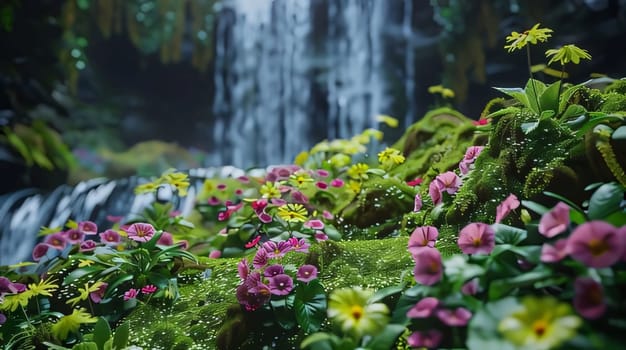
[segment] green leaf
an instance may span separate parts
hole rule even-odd
[[[20,137],[8,128],[4,126],[3,131],[5,132],[8,143],[19,153],[26,162],[27,166],[32,166],[34,161],[28,146],[24,142]]]
[[[270,303],[274,316],[274,317],[277,322],[283,329],[288,330],[292,329],[296,325],[296,321],[294,318],[294,294],[275,300],[271,300]]]
[[[382,332],[375,336],[371,341],[366,344],[366,348],[374,350],[379,349],[392,349],[395,343],[399,336],[403,333],[406,328],[404,325],[394,324],[388,324],[382,331]]]
[[[549,85],[543,92],[540,96],[540,109],[543,113],[543,111],[552,111],[557,112],[559,107],[559,94],[561,83],[560,79],[554,83]]]
[[[540,215],[542,215],[549,211],[550,209],[538,203],[531,201],[526,200],[522,200],[521,203],[522,205]]]
[[[620,122],[624,120],[624,116],[617,114],[608,114],[601,112],[589,112],[590,118],[580,129],[576,131],[576,137],[580,137],[600,124],[608,122],[620,121]]]
[[[619,210],[620,210],[620,204],[624,198],[624,189],[618,184],[613,182],[604,184],[597,189],[592,195],[589,201],[588,217],[592,220],[597,220],[602,219]]]
[[[382,169],[376,168],[371,168],[367,170],[366,173],[375,175],[383,177],[386,173],[386,171]]]
[[[82,342],[77,344],[72,347],[72,350],[98,350],[98,347],[95,342]]]
[[[108,284],[105,294],[105,298],[106,298],[110,297],[111,293],[113,293],[116,288],[125,282],[128,281],[132,280],[135,276],[131,274],[122,274],[122,275]]]
[[[509,342],[502,338],[497,329],[500,321],[519,307],[519,302],[514,298],[510,297],[494,302],[487,303],[483,308],[478,309],[470,321],[468,328],[468,332],[466,346],[471,349],[494,350],[515,350],[515,347]]]
[[[507,107],[494,112],[488,115],[486,118],[491,118],[503,115],[512,114],[514,114],[520,111],[520,108],[516,107]]]
[[[97,266],[89,266],[91,267],[86,267],[77,269],[73,271],[64,278],[63,283],[65,285],[71,284],[83,277],[92,274],[97,271],[101,268]]]
[[[490,284],[488,293],[490,300],[500,299],[508,294],[512,290],[521,287],[527,287],[552,276],[553,272],[546,268],[537,268],[537,269],[509,278],[495,280]]]
[[[501,244],[506,244],[517,245],[526,239],[527,235],[526,230],[521,229],[514,227],[502,224],[498,223],[491,225],[495,232],[496,243]]]
[[[572,209],[576,211],[579,211],[581,214],[584,213],[583,209],[567,198],[558,194],[552,192],[546,191],[544,193],[545,195],[559,200],[567,204]]]
[[[113,348],[118,349],[122,349],[126,348],[129,336],[129,322],[125,322],[120,325],[120,326],[116,328],[113,339]]]
[[[521,103],[523,105],[528,108],[531,108],[528,101],[528,97],[524,90],[520,88],[501,88],[495,87],[493,88],[515,99]]]
[[[527,97],[528,103],[528,108],[538,115],[541,114],[541,107],[539,104],[539,97],[543,94],[546,89],[546,85],[542,82],[538,80],[533,79],[529,79],[525,87],[524,91]]]
[[[300,325],[304,332],[310,333],[319,330],[326,316],[327,301],[325,292],[323,287],[320,283],[318,279],[314,279],[307,284],[300,284],[296,289],[294,304],[294,308],[297,322]]]
[[[104,343],[111,338],[111,330],[109,325],[107,321],[103,317],[99,317],[95,325],[93,333],[93,342],[97,345],[97,349],[104,350]]]
[[[378,302],[392,295],[397,294],[402,292],[404,288],[400,285],[394,285],[396,286],[392,286],[377,290],[370,298],[369,300],[371,303]]]
[[[580,120],[576,120],[577,124],[579,124],[583,122],[583,121],[587,119],[584,115],[587,111],[583,106],[576,104],[572,104],[567,107],[567,108],[560,117],[561,119],[566,121],[571,118],[576,117],[582,117],[582,119]]]
[[[534,121],[536,122],[526,122],[521,124],[520,127],[524,134],[528,134],[534,130],[536,129],[539,124],[539,121]]]
[[[560,114],[567,109],[566,108],[566,107],[572,95],[583,86],[584,82],[583,84],[575,85],[565,89],[561,95],[560,97],[558,113]]]
[[[612,135],[612,139],[615,140],[625,140],[626,138],[626,125],[622,125],[616,129],[615,130]]]
[[[338,339],[334,334],[327,333],[323,332],[318,332],[308,336],[301,342],[300,347],[304,349],[304,348],[309,347],[315,344],[326,343],[330,345],[329,343],[336,343]],[[316,347],[315,349],[324,349],[326,348]],[[328,347],[328,349],[332,349],[332,347]]]
[[[44,343],[43,341],[43,345],[46,345],[48,350],[70,350],[72,349],[61,346],[45,341]]]

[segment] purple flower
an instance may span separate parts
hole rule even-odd
[[[267,264],[269,260],[269,256],[266,250],[262,248],[258,250],[253,259],[253,267],[257,269],[260,269],[267,265]]]
[[[407,344],[412,347],[419,348],[436,348],[442,340],[443,336],[441,332],[437,330],[432,329],[425,332],[419,331],[413,332],[407,339]]]
[[[551,238],[565,231],[570,223],[569,214],[569,206],[563,202],[559,202],[553,209],[543,215],[540,220],[538,228],[539,233],[549,238]]]
[[[84,238],[84,233],[78,229],[69,229],[65,234],[66,239],[68,243],[75,244],[82,242]]]
[[[241,280],[246,280],[247,276],[249,275],[250,271],[247,259],[243,258],[238,264],[237,269],[238,267],[238,274]]]
[[[470,223],[459,232],[458,245],[464,254],[490,254],[495,246],[495,233],[492,227],[484,223]]]
[[[339,188],[343,186],[344,186],[344,181],[338,178],[336,178],[332,180],[330,184],[333,187]]]
[[[316,183],[316,187],[322,190],[326,190],[328,188],[328,184],[325,182],[321,181],[317,181]]]
[[[220,258],[222,253],[221,252],[220,250],[216,249],[217,250],[213,250],[209,253],[208,257],[212,259],[216,259]]]
[[[86,240],[80,244],[79,252],[87,252],[92,251],[96,249],[96,242],[92,240]]]
[[[83,221],[78,223],[78,230],[82,232],[85,235],[96,235],[98,231],[97,225],[94,222],[90,221]]]
[[[285,274],[280,274],[271,279],[270,280],[269,285],[269,289],[272,294],[277,295],[287,295],[293,288],[293,282],[291,277]]]
[[[445,324],[449,326],[463,326],[467,325],[473,314],[467,309],[462,307],[460,307],[453,310],[445,309],[441,309],[436,311],[436,316]]]
[[[284,256],[285,254],[293,248],[287,241],[282,241],[278,242],[272,241],[267,241],[262,245],[262,249],[266,250],[268,258],[276,258]]]
[[[236,292],[236,296],[240,304],[248,311],[253,311],[257,309],[261,306],[269,301],[271,296],[271,293],[269,289],[266,285],[259,282],[251,282],[247,280],[245,283],[237,287]]]
[[[421,226],[416,228],[415,228],[408,240],[408,251],[412,254],[417,253],[420,249],[427,248],[433,248],[438,237],[438,231],[436,227],[430,226]]]
[[[575,309],[579,314],[588,319],[598,319],[605,313],[607,305],[606,306],[603,287],[600,283],[588,277],[577,277],[574,283],[575,296],[573,302]]]
[[[309,202],[309,201],[308,197],[303,194],[302,192],[298,191],[292,191],[291,195],[293,199],[293,202],[296,203],[305,204]]]
[[[145,294],[152,294],[152,293],[156,292],[157,288],[156,286],[150,284],[145,286],[141,289],[141,292]]]
[[[173,237],[171,233],[163,231],[161,235],[157,241],[157,244],[166,246],[170,246],[174,244]]]
[[[479,287],[479,282],[478,278],[474,278],[464,284],[461,288],[461,292],[466,295],[474,295],[478,293]]]
[[[334,219],[334,215],[330,212],[327,210],[323,210],[322,215],[326,220],[332,220]]]
[[[433,182],[435,182],[437,187],[439,188],[440,192],[446,192],[451,195],[456,193],[461,186],[462,182],[459,176],[455,173],[451,171],[446,172],[441,174],[437,176]]]
[[[140,292],[136,289],[132,288],[130,289],[124,293],[124,301],[128,301],[128,300],[136,298],[139,293]]]
[[[494,222],[499,223],[513,210],[520,206],[520,202],[514,194],[510,194],[504,201],[497,206],[496,211],[496,218]]]
[[[119,233],[115,230],[107,229],[107,230],[99,234],[101,242],[108,246],[114,246],[118,245],[121,241],[121,237]]]
[[[310,244],[303,238],[297,239],[299,238],[291,237],[287,241],[294,251],[306,253],[309,251]]]
[[[329,176],[330,174],[327,170],[323,169],[318,169],[314,172],[318,175],[317,176],[324,178]]]
[[[99,303],[101,302],[106,290],[108,286],[108,283],[103,282],[96,291],[90,293],[89,296],[91,300],[95,303]]]
[[[412,256],[416,263],[414,270],[414,277],[417,282],[426,285],[433,285],[441,280],[443,273],[442,259],[440,253],[435,247],[431,249],[422,249]]]
[[[33,249],[32,253],[32,257],[35,262],[40,261],[41,258],[45,256],[48,251],[52,246],[46,243],[38,243]]]
[[[64,249],[67,243],[67,240],[64,232],[58,232],[52,234],[45,237],[44,242],[56,248],[57,249]]]
[[[305,264],[300,267],[297,272],[297,280],[307,283],[316,278],[317,278],[317,274],[318,272],[317,267],[313,265]]]
[[[440,303],[438,299],[433,297],[426,297],[417,302],[407,313],[406,316],[410,318],[426,318],[431,316]]]
[[[466,151],[464,157],[459,164],[459,166],[461,173],[465,175],[469,172],[469,166],[474,163],[474,162],[478,156],[484,148],[484,146],[470,146]]]
[[[567,256],[567,239],[560,239],[555,242],[553,246],[545,242],[542,247],[541,252],[540,260],[545,263],[552,263],[560,261]]]
[[[212,206],[217,206],[221,204],[221,200],[215,196],[211,196],[207,201],[208,204]]]
[[[415,212],[419,212],[421,209],[423,205],[423,203],[421,197],[419,193],[418,192],[415,196],[414,203],[414,207],[413,211]]]
[[[314,236],[317,242],[325,241],[328,240],[328,236],[322,231],[316,231]]]
[[[7,319],[5,315],[2,313],[0,313],[0,325],[4,324],[5,323]]]
[[[612,225],[602,221],[590,221],[580,225],[573,231],[568,240],[566,249],[572,258],[585,264],[590,267],[599,268],[608,267],[620,260],[622,253],[622,240],[617,233],[617,229]]]
[[[151,224],[145,223],[134,223],[124,230],[128,233],[128,238],[138,242],[147,242],[153,237],[155,233],[155,229]]]
[[[19,283],[15,283],[3,276],[0,276],[0,297],[6,294],[13,294],[20,293],[26,290],[26,285]]]
[[[278,275],[284,274],[284,268],[282,265],[278,264],[274,264],[274,265],[267,266],[264,271],[263,276],[268,278],[270,279],[275,277]]]
[[[317,230],[321,230],[324,229],[324,224],[321,220],[315,219],[311,219],[303,224],[303,226],[309,228]]]
[[[442,192],[437,183],[434,179],[429,185],[429,197],[430,195],[432,201],[435,206],[441,204],[442,202]]]

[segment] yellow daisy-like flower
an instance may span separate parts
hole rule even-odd
[[[90,293],[98,291],[98,290],[104,283],[100,281],[99,281],[90,286],[88,283],[85,283],[84,288],[78,288],[79,296],[70,299],[65,302],[73,307],[74,306],[81,301],[87,300],[87,297],[88,299]]]
[[[77,332],[81,325],[87,323],[97,323],[97,318],[88,313],[85,309],[73,310],[72,314],[61,317],[58,322],[52,325],[51,329],[52,333],[57,339],[61,340],[65,340],[70,332],[72,333]]]
[[[567,63],[571,62],[575,64],[579,64],[581,59],[591,60],[591,55],[587,51],[576,46],[571,44],[569,45],[565,45],[558,49],[550,49],[545,52],[546,57],[553,56],[547,64],[551,64],[554,62],[560,62],[562,66]]]
[[[79,259],[79,263],[78,266],[79,268],[83,267],[87,267],[93,265],[95,262],[93,260],[85,259]]]
[[[387,115],[380,115],[376,116],[376,118],[377,121],[383,123],[392,128],[394,128],[398,127],[399,124],[398,119],[392,117]]]
[[[52,280],[52,276],[45,280],[40,280],[39,283],[32,283],[28,285],[28,289],[21,294],[28,293],[33,296],[41,295],[46,296],[52,296],[51,292],[56,291],[59,287],[56,283],[55,285],[56,280]]]
[[[159,188],[160,184],[155,182],[148,182],[143,184],[142,184],[135,187],[134,192],[135,194],[139,194],[150,193],[154,192]]]
[[[313,146],[310,151],[310,154],[313,154],[322,152],[326,152],[330,150],[330,145],[328,141],[326,140],[324,140]]]
[[[358,194],[361,190],[361,183],[357,181],[350,180],[347,184],[347,188],[349,189],[356,194]]]
[[[277,211],[277,215],[282,219],[288,222],[305,222],[307,219],[308,213],[306,209],[303,205],[299,204],[292,204],[290,203],[279,207]]]
[[[24,309],[28,304],[29,300],[32,295],[30,294],[26,294],[26,292],[21,292],[23,293],[5,295],[4,298],[0,304],[0,310],[5,311],[14,312],[20,306]]]
[[[362,132],[362,135],[364,135],[368,137],[368,138],[372,137],[377,140],[380,141],[382,140],[383,136],[384,135],[382,131],[376,129],[370,128],[368,128]]]
[[[266,183],[262,185],[259,191],[263,198],[269,199],[274,198],[279,198],[281,197],[281,193],[279,189],[276,186],[274,182],[266,182]]]
[[[175,173],[169,173],[162,176],[162,181],[169,184],[175,188],[178,192],[179,196],[183,196],[183,197],[187,195],[187,190],[190,185],[188,175],[184,173],[177,172]]]
[[[294,186],[299,187],[304,187],[306,184],[314,182],[314,180],[308,172],[304,170],[299,170],[291,175],[290,174],[289,182],[292,183]]]
[[[366,164],[362,163],[358,163],[353,165],[347,170],[347,172],[348,176],[353,179],[356,180],[367,180],[368,176],[367,171],[369,170],[369,166]]]
[[[575,315],[570,305],[559,301],[552,297],[536,297],[530,296],[522,299],[522,308],[513,312],[507,317],[501,320],[498,326],[498,331],[503,334],[507,340],[521,348],[527,349],[546,350],[558,347],[559,345],[575,336],[577,328],[582,324],[581,318]]]
[[[365,290],[358,287],[354,288],[344,288],[335,290],[330,294],[327,314],[332,321],[338,324],[344,333],[348,334],[357,340],[361,338],[365,335],[375,335],[382,331],[389,321],[389,308],[383,303],[370,303],[369,300],[374,293],[370,290]]]
[[[399,150],[389,147],[378,153],[378,159],[381,164],[386,165],[397,165],[401,164],[405,161],[405,157],[401,153]]]
[[[546,28],[539,28],[540,23],[536,23],[532,28],[521,33],[516,32],[512,32],[508,37],[507,35],[506,42],[510,45],[505,45],[504,48],[511,52],[517,49],[521,49],[530,44],[535,44],[538,42],[544,42],[551,37],[552,29]]]

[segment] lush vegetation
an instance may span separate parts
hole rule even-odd
[[[620,293],[626,284],[626,210],[625,193],[626,92],[624,80],[616,80],[602,90],[565,82],[566,65],[591,58],[590,54],[572,44],[545,52],[550,64],[559,63],[554,83],[539,81],[529,61],[529,80],[524,88],[499,88],[506,97],[489,102],[481,119],[475,122],[446,106],[432,111],[389,148],[380,144],[383,129],[397,127],[396,119],[380,115],[381,129],[368,129],[350,139],[324,141],[299,154],[291,165],[269,167],[266,172],[225,179],[206,179],[192,214],[184,218],[175,210],[177,198],[186,196],[191,185],[187,173],[170,171],[135,188],[136,194],[154,194],[164,186],[175,192],[174,202],[155,202],[142,215],[125,223],[112,216],[110,227],[98,227],[90,221],[69,222],[63,227],[41,229],[42,242],[33,249],[33,261],[0,268],[0,337],[6,348],[121,349],[130,346],[167,349],[246,348],[366,349],[464,347],[475,349],[578,349],[619,347],[626,307]],[[537,25],[521,33],[513,32],[507,39],[506,50],[530,52],[531,46],[549,40],[552,30]],[[431,90],[444,98],[452,92],[440,87]]]

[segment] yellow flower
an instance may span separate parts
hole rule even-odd
[[[134,192],[136,194],[141,194],[155,192],[159,187],[161,185],[154,182],[148,182],[143,184],[142,184],[135,187]]]
[[[353,192],[358,194],[360,192],[361,188],[361,183],[357,181],[350,180],[347,185],[348,188]]]
[[[428,87],[428,91],[430,94],[434,94],[441,93],[443,90],[443,86],[441,85],[436,85]]]
[[[177,172],[175,173],[170,173],[162,175],[162,181],[171,185],[178,191],[179,196],[183,196],[183,197],[187,195],[187,190],[190,185],[188,175],[184,173]]]
[[[311,148],[310,153],[313,154],[321,152],[325,152],[329,150],[330,148],[329,142],[326,140],[324,140],[315,145]]]
[[[433,85],[435,86],[431,86],[428,88],[428,92],[432,94],[439,94],[444,98],[454,98],[455,94],[453,90],[448,88],[445,88],[441,85]]]
[[[66,303],[71,305],[73,308],[78,302],[83,301],[88,299],[90,293],[98,291],[98,290],[104,283],[100,281],[98,281],[91,286],[90,287],[88,283],[85,283],[84,288],[78,288],[79,296],[76,297],[68,300],[67,299]]]
[[[307,151],[301,151],[294,159],[294,164],[301,166],[308,160],[309,154]]]
[[[70,332],[72,333],[77,332],[81,325],[87,323],[97,323],[97,318],[92,316],[91,314],[87,313],[85,309],[74,309],[71,315],[67,315],[60,318],[58,322],[51,326],[51,330],[54,336],[59,340],[65,340]]]
[[[401,164],[405,161],[405,157],[401,153],[399,150],[388,147],[382,151],[378,153],[378,159],[381,164],[386,165],[397,165]]]
[[[28,293],[33,296],[41,295],[46,296],[52,296],[51,292],[56,291],[59,287],[57,284],[53,284],[57,281],[51,281],[52,277],[47,278],[49,279],[44,280],[40,280],[37,284],[33,283],[29,284],[27,290],[22,293]]]
[[[305,207],[300,204],[292,204],[290,203],[279,207],[277,211],[277,215],[284,220],[288,222],[306,222],[308,213]]]
[[[369,166],[366,164],[362,163],[358,163],[353,165],[347,170],[347,172],[348,176],[353,179],[356,180],[367,180],[368,176],[367,171],[369,170]]]
[[[507,317],[501,320],[498,326],[498,331],[503,334],[507,340],[521,348],[528,349],[545,350],[557,347],[564,342],[574,337],[577,329],[582,323],[581,319],[574,314],[570,305],[559,301],[552,297],[536,297],[530,296],[522,299],[522,304],[520,309],[514,311]]]
[[[262,185],[259,191],[263,198],[271,199],[272,198],[280,198],[281,196],[280,190],[277,188],[274,182],[266,182],[266,183]]]
[[[454,98],[455,96],[455,94],[453,90],[448,88],[444,88],[441,92],[442,97],[447,98]]]
[[[506,41],[510,45],[505,45],[504,48],[511,52],[517,49],[521,49],[529,44],[535,44],[539,41],[540,42],[544,42],[551,37],[552,29],[546,28],[539,28],[540,23],[536,23],[532,28],[521,33],[516,32],[512,32],[511,35],[507,36]]]
[[[379,141],[382,140],[383,136],[383,132],[379,130],[371,128],[368,128],[362,132],[362,135],[366,135],[368,137],[373,137],[377,140]]]
[[[591,55],[585,50],[578,47],[574,45],[565,45],[558,49],[550,49],[545,52],[546,57],[553,56],[547,64],[551,64],[557,61],[564,65],[570,62],[577,64],[583,59],[591,60]]]
[[[335,168],[340,168],[347,165],[351,162],[351,158],[347,155],[342,153],[339,153],[334,155],[327,161]]]
[[[389,321],[389,310],[384,303],[370,303],[369,300],[373,293],[371,290],[364,290],[357,287],[355,288],[344,288],[335,290],[329,295],[328,312],[328,316],[339,325],[343,332],[353,337],[357,340],[366,335],[375,335],[384,329]]]
[[[399,123],[397,119],[387,115],[379,115],[375,117],[377,121],[383,123],[392,128],[394,128],[398,127]]]
[[[87,267],[93,265],[95,262],[93,260],[85,259],[79,259],[79,263],[78,266],[79,268],[83,267]]]
[[[313,179],[311,176],[307,171],[303,170],[298,170],[290,176],[289,181],[297,187],[301,187],[307,184],[307,183],[311,183],[315,181]]]
[[[20,306],[23,308],[27,306],[30,298],[33,295],[29,294],[26,294],[26,292],[21,292],[23,293],[5,295],[4,298],[0,304],[0,310],[13,312]]]

